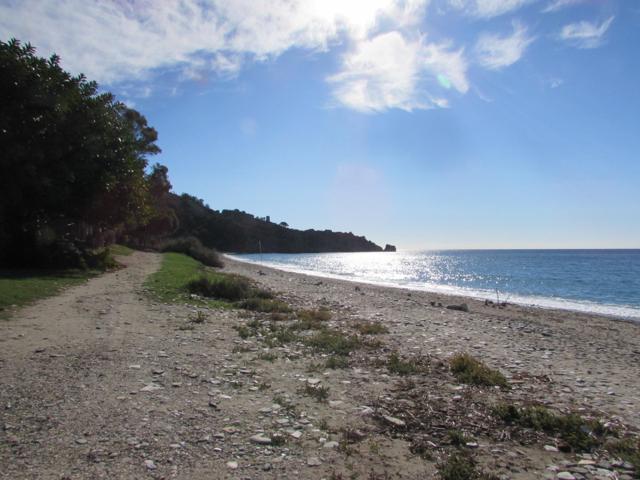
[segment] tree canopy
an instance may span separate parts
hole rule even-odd
[[[86,79],[83,75],[73,76],[62,68],[56,55],[47,59],[36,56],[34,47],[13,39],[6,43],[0,43],[0,185],[0,261],[19,263],[43,263],[38,253],[59,242],[78,244],[97,243],[105,232],[129,225],[144,225],[153,215],[151,188],[162,189],[160,176],[166,180],[166,171],[155,169],[151,179],[145,173],[148,156],[159,152],[156,130],[149,126],[144,116],[115,99],[112,94],[100,92],[97,83]]]

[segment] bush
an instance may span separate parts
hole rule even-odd
[[[242,277],[231,275],[212,277],[203,276],[191,281],[186,285],[189,292],[206,297],[221,299],[232,301],[238,301],[246,298],[250,295],[251,289],[251,285],[248,280]]]
[[[487,365],[468,354],[463,353],[455,355],[451,358],[450,363],[451,370],[454,375],[460,382],[473,385],[492,386],[498,386],[504,388],[508,388],[508,383],[505,377],[499,371],[489,368]]]
[[[159,247],[161,252],[170,252],[183,253],[208,266],[222,268],[224,265],[217,251],[213,249],[206,247],[195,237],[179,237],[177,238],[169,239],[162,242]]]
[[[305,343],[309,346],[319,351],[327,353],[348,356],[350,352],[360,348],[363,346],[362,342],[356,336],[347,336],[338,331],[324,330],[306,339]]]
[[[286,303],[278,300],[256,297],[251,297],[244,300],[238,304],[239,307],[248,310],[269,313],[286,313],[291,312],[291,307]]]

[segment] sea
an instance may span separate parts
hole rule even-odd
[[[287,271],[380,285],[472,297],[510,303],[601,314],[640,321],[640,249],[612,250],[458,250],[303,254],[257,254],[231,255],[235,259],[264,265]]]

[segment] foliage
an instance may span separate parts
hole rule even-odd
[[[210,306],[215,306],[228,307],[232,305],[225,301],[204,300],[192,298],[187,290],[186,285],[191,281],[198,278],[203,275],[216,276],[219,274],[205,272],[205,267],[199,262],[186,255],[171,252],[169,253],[164,253],[161,268],[156,272],[148,277],[145,286],[149,291],[153,297],[160,301],[170,303],[175,303],[206,304]]]
[[[316,350],[327,353],[346,356],[355,350],[363,347],[363,343],[355,336],[348,336],[337,330],[323,330],[306,339],[305,343]]]
[[[467,353],[461,353],[453,356],[450,361],[450,367],[453,374],[460,382],[468,384],[484,386],[498,386],[504,388],[508,388],[508,383],[505,377],[498,371],[490,368],[485,364]]]
[[[274,299],[268,299],[257,297],[251,297],[244,300],[238,304],[239,307],[248,310],[269,313],[286,313],[291,312],[291,308],[287,303]]]
[[[160,245],[160,250],[163,252],[173,252],[186,254],[207,266],[222,268],[224,265],[218,253],[214,250],[203,246],[201,242],[196,237],[180,237],[164,240]]]
[[[114,244],[109,246],[109,251],[110,251],[112,255],[121,256],[128,256],[132,254],[135,250],[132,249],[126,246],[118,244]]]
[[[58,57],[54,55],[48,59],[37,57],[33,46],[13,40],[0,43],[0,169],[0,225],[0,263],[21,265],[80,266],[88,248],[109,242],[118,230],[126,225],[143,224],[150,218],[149,195],[145,173],[147,157],[160,151],[156,144],[157,134],[142,115],[119,102],[109,93],[99,93],[97,83],[88,81],[83,75],[73,76],[60,67]]]
[[[471,456],[461,453],[456,453],[449,456],[446,461],[438,465],[438,472],[442,480],[497,480],[496,476],[479,471],[477,468],[475,460]]]
[[[384,334],[388,333],[388,328],[380,322],[369,322],[365,321],[361,322],[355,324],[355,329],[360,333],[364,335],[371,335]]]
[[[216,275],[215,277],[203,275],[198,278],[192,280],[186,285],[189,292],[205,297],[220,299],[231,301],[237,301],[245,299],[250,296],[251,288],[251,284],[246,278],[235,275]]]
[[[494,415],[509,424],[513,424],[560,437],[575,451],[590,451],[601,444],[607,432],[600,422],[593,420],[588,420],[576,414],[560,415],[556,414],[544,406],[530,406],[521,408],[510,404],[498,404],[493,411]]]
[[[403,359],[394,351],[388,358],[386,366],[390,373],[401,375],[409,375],[428,371],[429,367],[428,360],[421,358],[415,358]]]

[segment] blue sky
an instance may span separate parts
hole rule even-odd
[[[401,248],[515,248],[640,247],[640,2],[629,0],[417,0],[320,1],[296,0],[174,1],[0,0],[0,37],[31,41],[42,55],[58,52],[66,69],[83,73],[143,113],[158,131],[162,154],[152,159],[168,166],[175,191],[192,193],[216,209],[237,208],[300,228],[328,228],[362,234],[379,243],[395,243]]]

